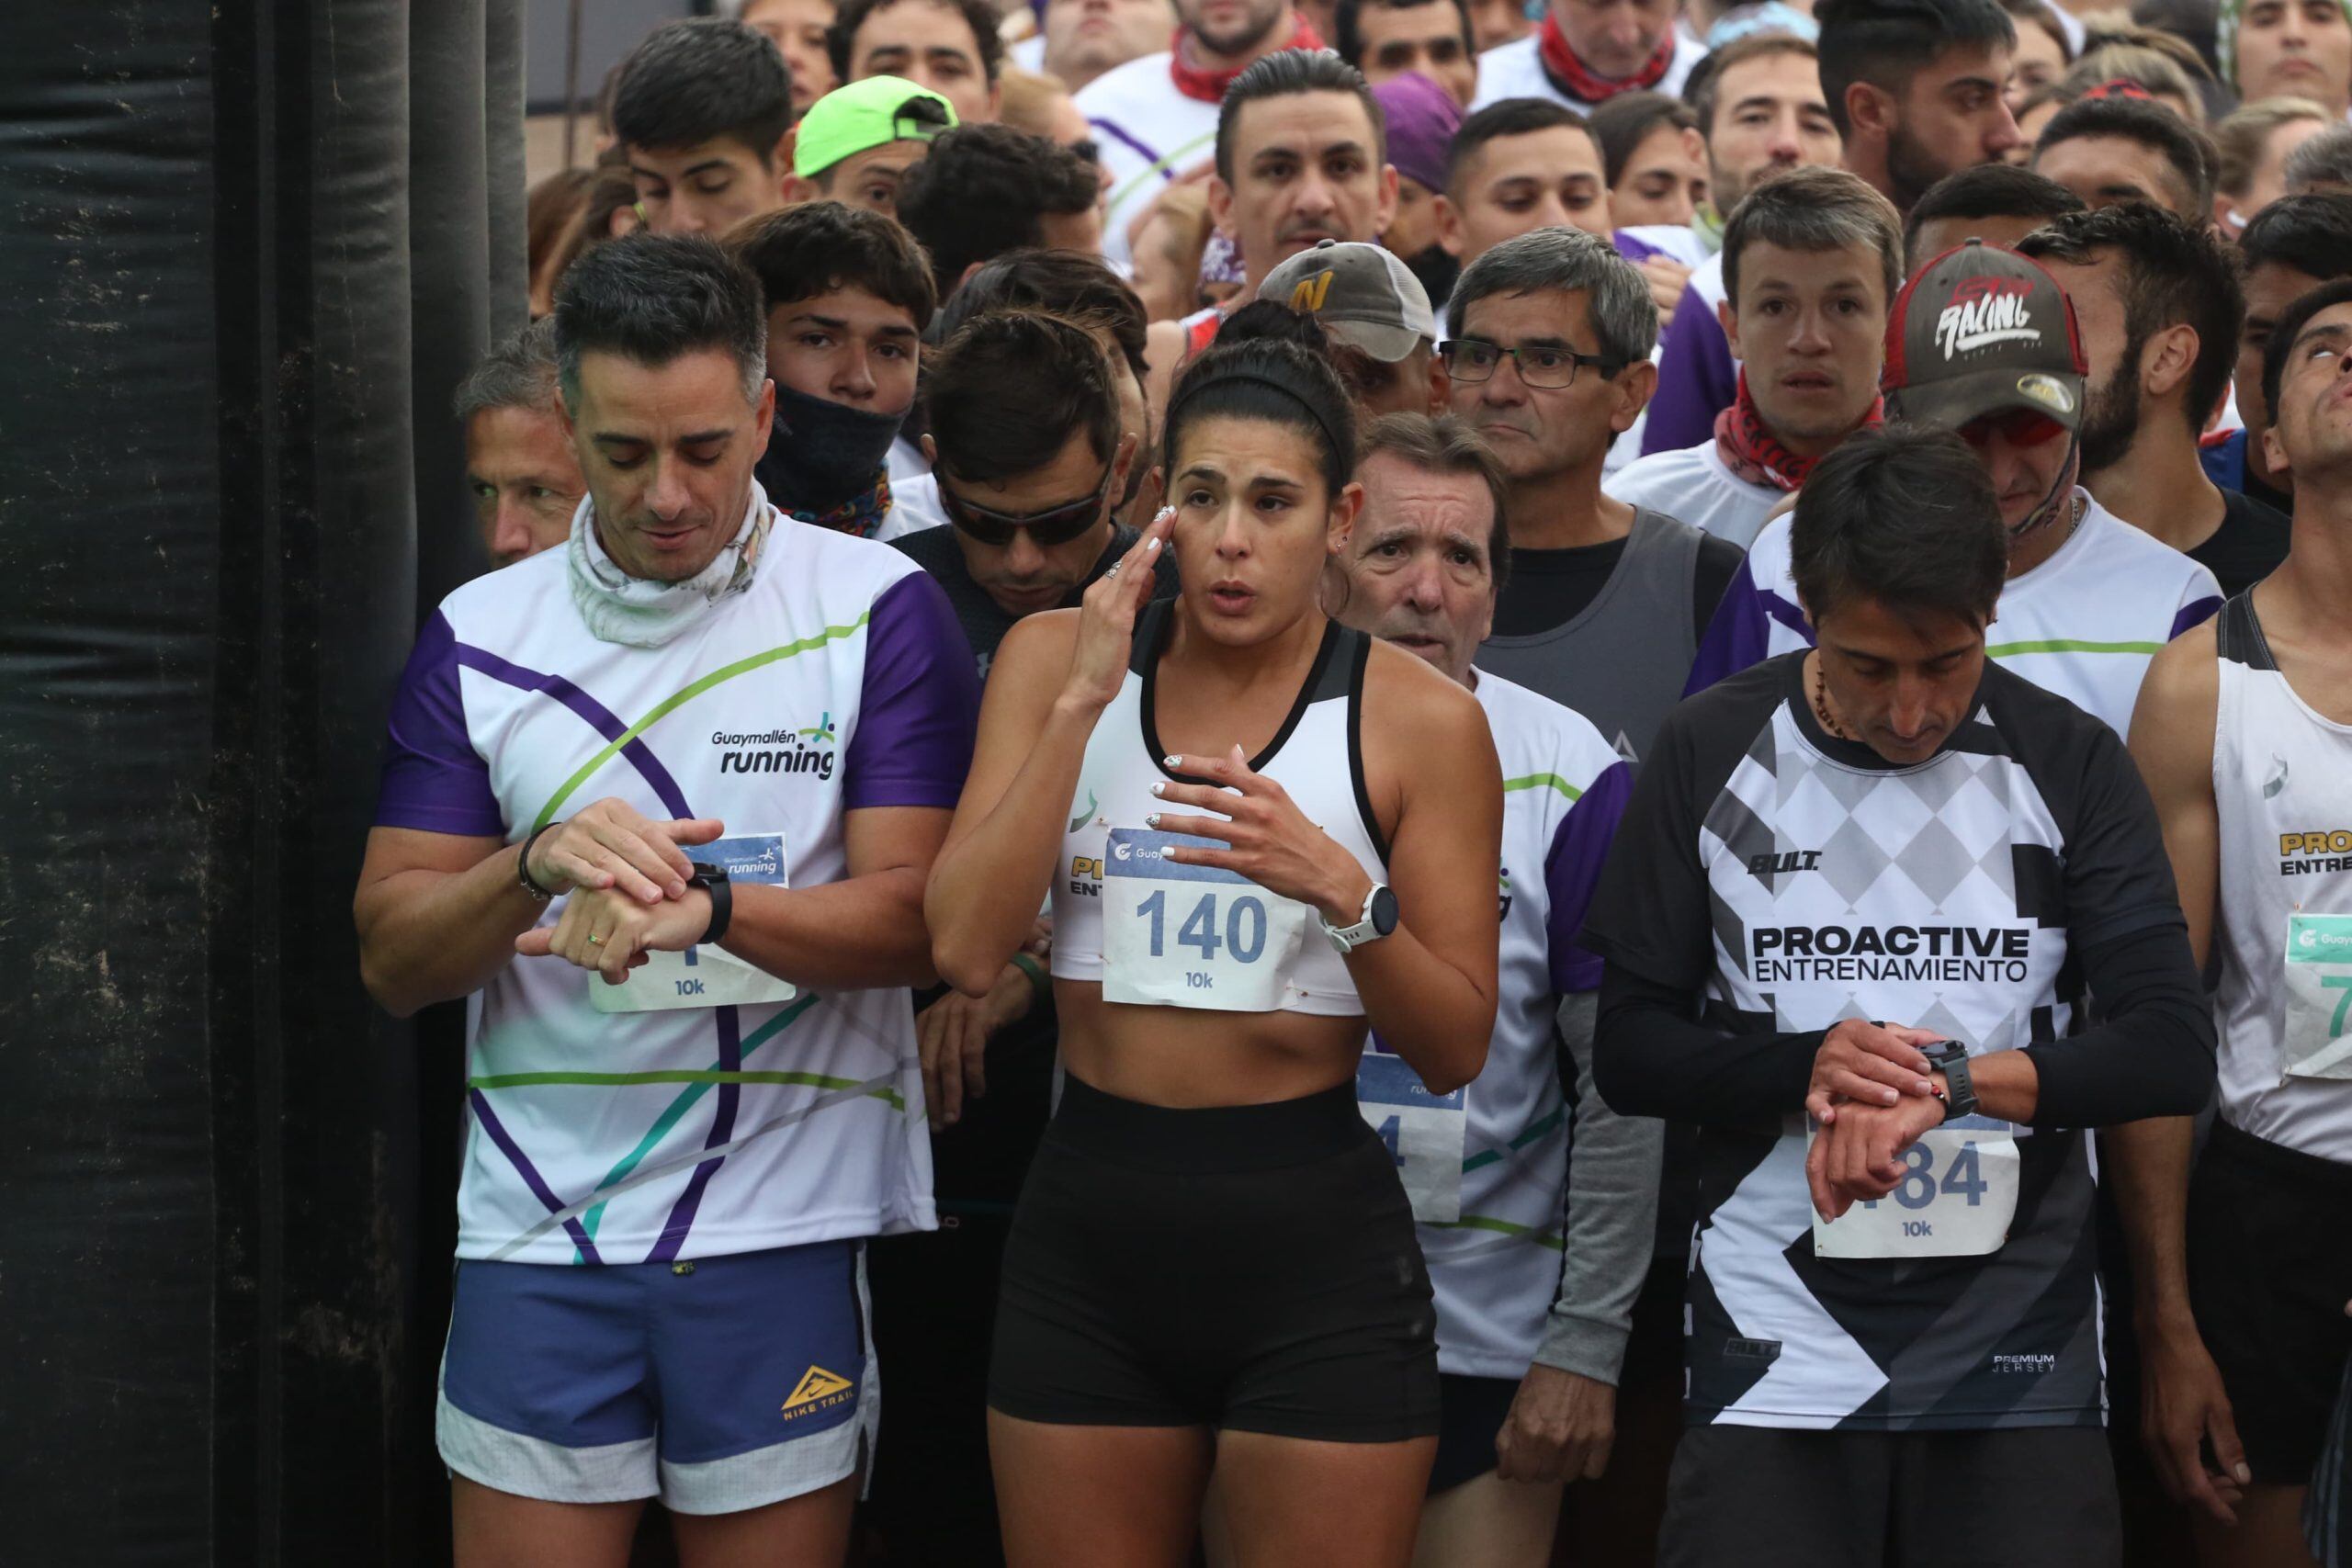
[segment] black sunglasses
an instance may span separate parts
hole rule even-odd
[[[956,494],[944,472],[934,464],[933,473],[943,511],[952,525],[987,547],[1009,547],[1016,533],[1025,530],[1038,547],[1052,547],[1081,536],[1102,519],[1104,500],[1117,465],[1106,462],[1102,477],[1088,496],[1026,513],[1008,513],[984,508]]]

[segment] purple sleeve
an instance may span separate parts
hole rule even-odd
[[[1658,248],[1651,245],[1622,228],[1612,232],[1611,241],[1613,247],[1621,257],[1636,265],[1652,256],[1659,254]],[[1680,310],[1678,302],[1678,315]]]
[[[392,702],[375,825],[468,837],[505,837],[505,818],[490,784],[488,766],[473,747],[466,726],[454,633],[445,615],[437,610],[421,629]]]
[[[1547,944],[1554,993],[1563,996],[1599,988],[1602,962],[1577,943],[1588,908],[1631,789],[1631,769],[1620,761],[1597,776],[1566,814],[1555,830],[1544,866],[1548,900]]]
[[[1736,396],[1736,371],[1715,309],[1687,285],[1665,333],[1657,390],[1649,403],[1642,455],[1686,448],[1712,439],[1716,417]]]
[[[926,572],[913,570],[879,594],[872,606],[866,629],[866,659],[856,726],[844,756],[844,809],[888,807],[955,807],[972,761],[979,694],[975,658],[943,591]]]
[[[1683,695],[1689,696],[1759,662],[1768,656],[1770,612],[1768,602],[1774,597],[1754,584],[1752,570],[1744,569],[1725,592],[1698,649]]]
[[[2207,595],[2199,598],[2184,606],[2177,612],[2167,637],[2168,641],[2178,637],[2213,616],[2221,609],[2222,601],[2217,597]]]

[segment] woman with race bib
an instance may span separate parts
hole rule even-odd
[[[1481,1067],[1495,1011],[1500,784],[1495,750],[1475,698],[1417,659],[1325,618],[1317,584],[1361,508],[1350,400],[1327,363],[1293,344],[1258,342],[1209,350],[1186,371],[1169,403],[1159,481],[1168,506],[1120,565],[1087,591],[1082,609],[1027,616],[1004,641],[988,690],[976,761],[925,898],[940,975],[967,990],[992,983],[1051,895],[1065,1092],[1028,1177],[1007,1251],[990,1376],[990,1448],[1009,1557],[1014,1563],[1179,1564],[1186,1562],[1211,1467],[1242,1560],[1406,1564],[1436,1440],[1438,1395],[1430,1292],[1392,1155],[1358,1112],[1352,1083],[1369,1024],[1440,1095],[1464,1085]],[[1147,604],[1160,550],[1176,552],[1181,596]]]

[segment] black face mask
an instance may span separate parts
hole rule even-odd
[[[872,486],[903,423],[904,414],[877,414],[806,394],[777,384],[773,436],[754,472],[772,502],[787,512],[824,512],[852,499]]]

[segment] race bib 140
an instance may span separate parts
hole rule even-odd
[[[1169,848],[1225,848],[1212,840],[1138,829],[1114,829],[1108,836],[1103,863],[1103,998],[1105,1001],[1237,1011],[1272,1011],[1283,1005],[1291,970],[1305,934],[1308,912],[1305,905],[1277,896],[1234,872],[1168,860]]]
[[[592,975],[589,987],[592,1005],[602,1013],[627,1013],[732,1005],[769,1004],[792,1000],[797,987],[712,945],[699,945],[678,953],[656,952],[622,984],[615,987]],[[726,868],[731,884],[788,886],[788,866],[783,833],[731,835],[689,850],[693,860]]]

